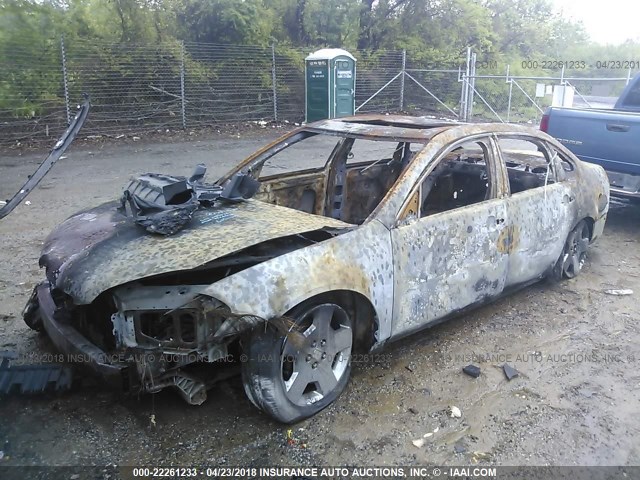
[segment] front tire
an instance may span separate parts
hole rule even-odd
[[[581,220],[568,235],[563,251],[561,255],[553,269],[553,275],[554,279],[558,280],[575,278],[581,271],[586,260],[588,247],[590,240],[589,226],[585,220]]]
[[[348,383],[351,367],[351,353],[353,345],[353,323],[348,313],[339,305],[332,303],[307,303],[293,309],[288,316],[293,320],[286,335],[273,328],[257,328],[250,336],[244,347],[245,360],[242,364],[242,375],[245,391],[253,404],[279,421],[285,423],[293,423],[314,415],[336,400]]]
[[[42,332],[44,329],[39,303],[37,297],[37,286],[33,291],[27,303],[24,308],[22,313],[23,319],[27,326],[32,329],[38,332]]]

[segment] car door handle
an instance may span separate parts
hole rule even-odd
[[[607,124],[606,126],[607,130],[614,132],[628,132],[630,128],[628,125],[618,124]]]

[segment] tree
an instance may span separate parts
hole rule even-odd
[[[182,0],[174,4],[179,34],[183,39],[198,42],[240,44],[265,45],[269,43],[271,38],[273,20],[273,11],[266,8],[262,0]]]

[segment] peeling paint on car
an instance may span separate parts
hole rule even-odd
[[[192,269],[209,261],[249,246],[274,238],[328,227],[347,228],[352,225],[334,219],[312,215],[254,200],[247,200],[218,207],[214,210],[200,210],[195,213],[192,221],[193,227],[170,237],[147,234],[122,214],[116,211],[113,204],[97,209],[95,213],[102,218],[89,226],[82,219],[83,214],[70,217],[48,237],[43,248],[42,263],[47,263],[49,258],[61,260],[54,283],[65,292],[72,296],[77,304],[91,303],[101,292],[122,284],[142,278],[178,270]],[[82,230],[81,251],[68,252],[67,248],[76,249],[77,245],[69,245],[65,240],[76,235]]]
[[[380,325],[379,340],[389,337],[392,318],[393,296],[393,257],[389,230],[377,221],[372,221],[357,229],[318,244],[280,256],[225,278],[204,289],[202,293],[210,296],[229,306],[234,313],[250,313],[265,318],[269,318],[283,315],[295,306],[307,299],[321,293],[342,290],[358,292],[369,299],[377,314]]]
[[[124,363],[135,366],[141,390],[154,391],[174,385],[190,403],[201,403],[206,395],[203,383],[179,370],[196,361],[214,362],[226,358],[231,348],[238,348],[242,334],[263,323],[287,325],[287,314],[304,302],[319,295],[340,297],[345,291],[366,303],[366,317],[357,320],[371,324],[374,337],[366,344],[369,349],[444,319],[451,314],[494,299],[509,290],[536,280],[550,272],[563,253],[568,235],[584,219],[589,225],[591,242],[601,235],[608,209],[609,189],[606,175],[600,167],[579,162],[562,144],[540,131],[521,126],[496,124],[468,124],[398,116],[365,116],[323,121],[296,129],[250,156],[217,182],[221,186],[239,172],[251,175],[262,184],[253,199],[218,203],[195,211],[191,224],[171,237],[152,235],[136,226],[113,202],[72,216],[47,237],[40,262],[52,286],[40,286],[35,301],[41,298],[94,339],[113,338],[115,351],[140,354]],[[338,144],[323,168],[259,177],[265,161],[291,144],[317,134],[335,135]],[[552,166],[542,178],[526,169],[516,172],[509,170],[497,141],[503,137],[531,139],[546,155]],[[447,192],[447,209],[423,209],[424,197],[444,171],[469,174],[483,195],[460,207],[458,190]],[[354,139],[398,141],[393,157],[358,165],[347,165],[346,159]],[[463,142],[481,143],[482,160],[453,158]],[[532,176],[539,184],[512,193],[511,175]],[[57,333],[52,311],[47,330],[63,349],[65,344]],[[154,353],[180,355],[178,361],[150,360]],[[545,163],[545,156],[533,150],[533,161]],[[95,368],[112,371],[121,365],[99,365]]]

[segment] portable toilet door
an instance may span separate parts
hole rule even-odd
[[[335,118],[354,115],[355,111],[355,59],[345,51],[346,55],[341,55],[333,60],[334,100],[333,106],[334,110],[331,118]]]
[[[355,69],[356,59],[347,51],[340,49],[321,49],[307,56],[305,63],[305,72],[306,122],[312,122],[318,120],[353,115],[355,110]]]

